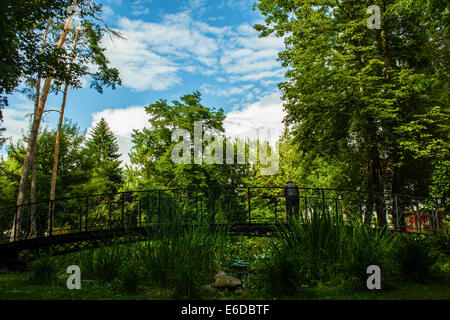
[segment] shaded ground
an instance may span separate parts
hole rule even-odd
[[[93,299],[100,300],[104,299],[123,300],[131,299],[144,300],[163,300],[170,299],[171,295],[170,291],[165,291],[153,288],[141,288],[137,293],[129,294],[121,292],[118,290],[114,283],[107,285],[100,285],[88,283],[83,283],[81,290],[68,290],[66,287],[65,279],[58,279],[52,284],[31,284],[28,279],[30,274],[26,273],[11,273],[4,275],[0,275],[0,299],[5,300],[14,299],[23,300],[44,300],[48,299],[63,300],[88,300]],[[446,300],[450,299],[450,285],[447,283],[431,283],[422,285],[416,284],[407,284],[403,286],[384,291],[361,291],[359,290],[355,291],[324,287],[318,288],[306,289],[303,295],[289,299],[326,300],[332,300],[336,299],[343,300],[351,299],[364,300]],[[244,289],[243,296],[231,294],[225,297],[216,298],[206,297],[204,299],[248,299],[252,300],[257,299],[265,299],[253,293],[249,289]]]

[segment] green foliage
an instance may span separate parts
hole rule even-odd
[[[180,142],[172,141],[172,133],[174,129],[183,129],[188,131],[193,139],[194,135],[194,121],[203,121],[203,136],[206,130],[218,129],[223,134],[223,121],[225,117],[222,109],[207,108],[201,104],[201,95],[198,91],[194,93],[182,96],[179,101],[173,101],[171,105],[165,100],[158,101],[146,107],[146,111],[149,116],[150,129],[137,130],[132,134],[134,144],[130,153],[130,158],[132,165],[127,168],[128,186],[134,189],[162,187],[179,188],[193,187],[206,188],[227,185],[239,185],[247,171],[247,165],[193,164],[174,164],[171,159],[172,150]]]
[[[273,243],[271,245],[273,257],[268,258],[261,261],[255,270],[256,274],[255,282],[262,291],[265,297],[282,297],[295,296],[301,294],[303,285],[307,285],[311,282],[312,278],[313,267],[312,262],[306,254],[295,249],[277,245]]]
[[[298,220],[291,219],[286,226],[280,226],[277,233],[278,239],[272,243],[272,252],[270,257],[261,262],[258,271],[258,283],[267,296],[290,296],[303,293],[305,287],[318,285],[329,284],[339,285],[345,282],[353,281],[352,289],[360,289],[365,288],[366,272],[368,265],[378,265],[383,271],[383,279],[391,281],[393,272],[392,265],[393,249],[397,242],[394,236],[383,229],[372,229],[358,223],[345,223],[342,219],[318,212],[317,214]]]
[[[188,226],[168,224],[160,227],[156,234],[151,235],[150,241],[145,244],[141,253],[142,261],[145,277],[150,280],[153,284],[167,288],[174,289],[174,298],[195,298],[199,296],[199,290],[201,285],[209,282],[217,270],[217,261],[221,260],[220,254],[224,251],[222,249],[228,241],[226,236],[219,230],[211,231],[207,217],[201,217],[194,225]]]
[[[128,293],[132,293],[136,292],[142,280],[141,268],[138,262],[133,258],[132,260],[128,261],[123,264],[119,270],[118,274],[118,278],[120,287],[124,292]]]
[[[22,77],[27,74],[36,70],[39,60],[43,58],[40,53],[40,49],[38,45],[39,39],[33,35],[33,31],[45,29],[45,21],[64,14],[69,2],[66,0],[47,0],[39,1],[17,0],[5,0],[0,3],[0,28],[2,36],[0,42],[2,61],[0,72],[0,120],[2,119],[1,112],[1,107],[7,103],[6,95],[12,93],[20,83]]]
[[[397,266],[400,278],[405,281],[408,281],[422,283],[429,281],[431,273],[430,272],[432,267],[437,261],[437,257],[430,253],[430,245],[428,240],[420,237],[410,236],[404,236],[399,244],[396,250],[395,254]]]
[[[448,49],[448,6],[439,1],[410,1],[406,0],[363,2],[347,1],[259,0],[255,5],[265,17],[265,23],[254,26],[263,38],[271,34],[284,38],[285,49],[278,55],[284,67],[288,68],[285,75],[288,80],[279,84],[287,113],[285,122],[289,127],[287,137],[301,154],[294,156],[300,164],[304,158],[306,166],[295,166],[286,174],[302,175],[305,182],[305,173],[313,179],[312,170],[318,173],[314,183],[330,183],[321,177],[332,178],[332,184],[357,186],[362,189],[380,192],[430,194],[437,196],[448,195],[449,187],[448,180],[449,138]],[[371,30],[365,25],[369,15],[366,11],[369,5],[378,5],[382,12],[381,30]],[[319,162],[318,168],[310,163]]]
[[[346,246],[342,269],[348,278],[356,279],[359,289],[366,288],[367,267],[371,265],[378,265],[383,272],[383,283],[387,283],[387,280],[392,277],[393,272],[392,267],[392,259],[393,249],[398,244],[398,239],[391,235],[385,228],[379,229],[373,229],[360,225],[354,224],[350,229],[345,245]]]
[[[28,269],[30,274],[29,278],[30,282],[39,284],[40,283],[50,283],[56,280],[56,275],[57,271],[54,259],[50,257],[43,257],[35,260],[28,264]]]
[[[107,246],[103,246],[97,249],[93,249],[82,253],[80,257],[80,267],[85,277],[91,277],[103,283],[110,282],[118,276],[123,263],[127,260],[129,253],[128,248],[116,244],[109,247]]]
[[[86,153],[88,154],[92,169],[92,176],[90,181],[85,190],[86,194],[92,193],[101,194],[110,194],[118,192],[123,181],[121,165],[119,150],[117,139],[109,127],[107,123],[103,117],[92,131],[89,138],[86,142]]]

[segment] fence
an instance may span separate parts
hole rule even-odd
[[[286,222],[286,201],[283,187],[225,187],[206,189],[163,189],[143,191],[130,191],[107,195],[105,194],[45,201],[0,209],[0,222],[4,230],[1,235],[0,241],[4,242],[80,232],[122,228],[131,228],[152,226],[165,221],[180,219],[186,223],[192,223],[200,215],[208,215],[212,224],[246,223],[251,224],[273,224]],[[325,212],[335,215],[341,215],[346,220],[357,220],[368,225],[376,225],[379,219],[384,219],[390,229],[400,231],[433,231],[445,228],[447,223],[446,204],[427,199],[400,195],[389,196],[364,192],[331,189],[299,188],[298,212],[301,217],[306,218],[321,212]]]

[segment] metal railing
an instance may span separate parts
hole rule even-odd
[[[193,221],[201,215],[209,215],[212,224],[246,223],[251,224],[273,224],[285,222],[287,217],[284,187],[247,187],[227,187],[204,189],[161,189],[142,191],[130,191],[113,194],[102,194],[52,200],[46,200],[24,205],[0,209],[0,224],[3,228],[0,241],[7,242],[80,232],[124,228],[131,228],[153,226],[164,220],[169,221],[176,218],[188,223]],[[327,212],[334,215],[340,215],[347,220],[357,220],[368,225],[377,225],[377,219],[384,218],[390,229],[400,231],[415,231],[419,232],[446,228],[442,218],[446,216],[445,208],[447,204],[423,198],[404,195],[395,195],[391,196],[358,191],[311,188],[299,188],[298,213],[302,218],[310,217],[320,212]],[[414,225],[408,225],[412,220]]]

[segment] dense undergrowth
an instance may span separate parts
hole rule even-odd
[[[53,283],[59,286],[65,286],[67,265],[78,264],[82,271],[82,279],[92,279],[97,285],[110,288],[121,294],[138,294],[150,288],[167,292],[167,298],[183,299],[188,298],[204,298],[200,289],[202,285],[210,284],[218,270],[233,274],[243,279],[245,293],[249,295],[266,298],[308,298],[312,290],[334,289],[345,295],[368,292],[366,285],[368,265],[376,265],[381,268],[382,292],[396,291],[407,285],[429,285],[434,283],[445,286],[450,280],[449,235],[445,233],[425,236],[392,233],[384,229],[374,229],[355,223],[349,223],[326,214],[318,214],[306,219],[289,221],[286,225],[279,226],[276,236],[270,239],[234,238],[227,236],[226,230],[211,230],[207,216],[200,218],[187,227],[183,225],[181,217],[162,224],[158,230],[148,234],[144,240],[125,244],[115,243],[111,245],[61,257],[44,257],[31,263],[28,270],[29,280],[36,285]],[[230,263],[236,260],[249,262],[244,273],[237,274]]]

